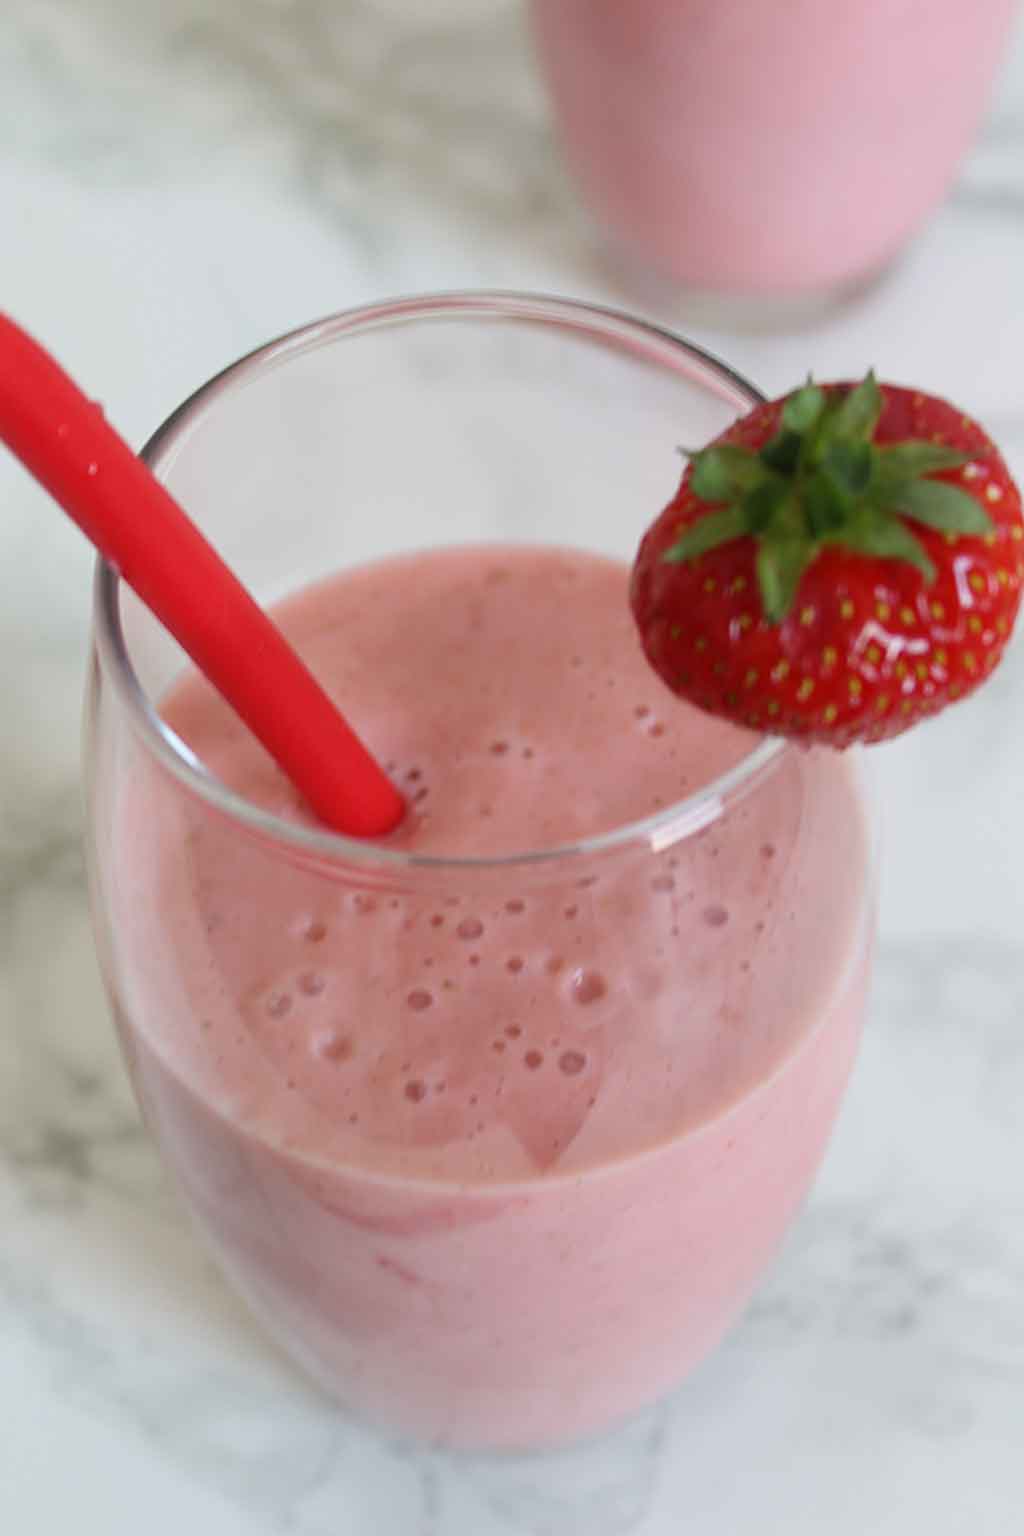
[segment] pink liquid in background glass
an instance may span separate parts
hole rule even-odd
[[[448,1445],[545,1446],[596,1431],[669,1390],[707,1353],[742,1306],[806,1192],[832,1127],[859,1035],[868,960],[868,846],[862,804],[851,764],[834,754],[792,753],[720,821],[675,846],[474,874],[327,878],[179,791],[150,763],[130,787],[119,820],[111,903],[121,934],[116,1010],[141,1101],[192,1207],[231,1276],[289,1349],[355,1411],[385,1425]],[[752,739],[673,700],[645,665],[629,617],[624,566],[579,552],[494,546],[415,555],[336,575],[279,606],[278,619],[409,795],[412,809],[392,845],[420,853],[484,856],[553,846],[639,818],[702,786],[748,753]],[[304,815],[275,767],[201,680],[189,676],[166,700],[164,716],[216,774],[260,804],[292,820]]]
[[[619,243],[648,266],[687,287],[719,293],[799,295],[840,289],[883,268],[902,249],[943,196],[978,127],[1017,6],[1015,0],[762,0],[533,0],[534,32],[568,161],[589,204]]]

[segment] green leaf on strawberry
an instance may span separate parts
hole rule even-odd
[[[722,506],[714,527],[714,544],[750,533],[761,543],[758,571],[764,610],[771,622],[780,622],[793,602],[802,573],[825,542],[912,564],[931,582],[935,567],[903,519],[908,517],[948,533],[986,533],[991,525],[987,514],[969,494],[927,476],[965,463],[962,452],[922,440],[881,447],[872,441],[883,407],[883,396],[872,372],[856,387],[828,392],[810,383],[782,402],[779,430],[757,451],[725,442],[693,454],[689,488],[699,500]],[[668,561],[689,561],[713,546],[697,524],[663,556]]]

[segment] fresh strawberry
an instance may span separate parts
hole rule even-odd
[[[977,424],[946,402],[869,376],[859,384],[806,385],[788,397],[759,406],[691,459],[676,496],[644,537],[632,572],[631,603],[647,657],[671,689],[705,709],[755,728],[840,746],[892,737],[976,688],[999,662],[1016,617],[1024,574],[1024,533],[1020,494],[994,444]]]

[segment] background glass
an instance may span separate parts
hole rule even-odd
[[[649,271],[694,294],[731,297],[738,318],[808,319],[823,302],[852,294],[888,267],[942,199],[978,128],[1017,8],[1016,0],[979,0],[970,7],[941,0],[849,0],[839,7],[803,0],[753,5],[742,0],[634,0],[534,0],[531,12],[539,62],[546,77],[565,155],[584,198],[633,270]]]

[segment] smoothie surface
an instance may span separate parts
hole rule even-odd
[[[170,1073],[249,1134],[305,1158],[392,1178],[494,1184],[593,1170],[657,1147],[722,1116],[785,1069],[849,989],[861,938],[869,848],[854,772],[831,757],[791,751],[722,818],[655,855],[645,843],[610,855],[559,858],[544,870],[513,865],[481,874],[418,870],[412,877],[347,870],[330,880],[278,855],[147,768],[126,798],[118,855],[119,921],[128,926],[143,991],[163,997],[159,1020],[125,996],[139,1032]],[[751,752],[757,739],[673,699],[645,663],[629,616],[626,566],[572,549],[482,546],[416,553],[334,575],[278,604],[275,617],[408,798],[409,813],[387,846],[423,856],[493,858],[564,846],[654,814],[700,790]],[[203,680],[190,674],[163,701],[164,719],[233,790],[290,821],[311,819],[275,766]]]

